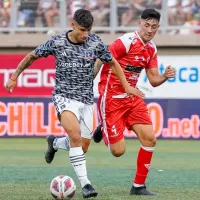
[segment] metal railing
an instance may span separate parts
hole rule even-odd
[[[17,22],[19,11],[18,12],[20,0],[11,0],[10,17],[10,22],[8,27],[0,27],[0,32],[5,33],[9,33],[13,34],[17,32],[46,32],[52,30],[56,32],[62,32],[70,29],[69,17],[69,13],[68,9],[70,6],[70,1],[68,0],[57,0],[59,5],[59,16],[57,17],[57,21],[56,26],[52,27],[43,27],[42,23],[38,24],[37,24],[33,27],[25,27],[27,26],[21,27],[17,26]],[[109,24],[106,26],[95,26],[93,27],[93,31],[98,31],[112,33],[110,34],[120,31],[124,31],[124,32],[136,30],[137,29],[137,25],[124,26],[120,26],[119,22],[118,21],[119,16],[118,15],[118,5],[116,0],[110,0],[110,5]],[[162,3],[160,11],[161,13],[161,20],[160,33],[166,33],[170,30],[184,30],[188,31],[195,30],[199,30],[200,26],[195,25],[191,26],[178,25],[174,26],[170,26],[168,22],[168,7],[167,0],[162,0]],[[37,20],[38,21],[40,17],[36,16]]]

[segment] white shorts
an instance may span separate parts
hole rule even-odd
[[[69,111],[73,113],[74,113],[78,120],[80,125],[81,135],[81,137],[89,139],[91,139],[92,135],[93,125],[93,105],[88,105],[81,102],[63,97],[59,95],[55,95],[54,97],[53,95],[53,100],[54,106],[57,112],[58,116],[64,111]]]

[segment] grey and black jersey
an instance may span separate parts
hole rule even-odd
[[[94,34],[90,34],[87,40],[83,43],[74,43],[70,41],[68,37],[68,33],[64,33],[53,37],[45,43],[39,46],[35,50],[35,54],[40,57],[46,57],[52,54],[55,58],[56,66],[56,75],[55,86],[53,92],[53,96],[58,94],[64,97],[82,102],[86,104],[93,104],[93,88],[94,68],[94,64],[97,58],[98,58],[104,63],[111,61],[112,57],[107,47],[101,40],[98,36]]]

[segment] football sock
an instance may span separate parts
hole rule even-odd
[[[74,148],[70,148],[69,153],[70,160],[73,167],[76,173],[76,174],[80,181],[82,188],[87,184],[90,184],[90,180],[89,182],[87,175],[86,164],[85,155],[82,149],[82,147],[72,147]]]
[[[135,178],[133,184],[136,187],[140,187],[144,185],[149,171],[150,169],[150,165],[153,153],[154,147],[145,147],[141,145],[138,155],[137,160],[137,168]]]
[[[70,147],[69,137],[67,136],[65,137],[59,138],[55,138],[53,142],[53,147],[55,150],[62,149],[68,151],[69,151]]]

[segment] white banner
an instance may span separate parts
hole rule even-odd
[[[158,60],[159,62],[159,69],[160,73],[163,73],[165,69],[168,65],[170,65],[176,69],[176,76],[174,79],[170,79],[162,85],[158,87],[154,88],[150,85],[146,76],[145,70],[143,70],[140,76],[138,83],[138,87],[144,92],[145,92],[147,98],[160,98],[158,99],[165,98],[200,98],[200,56],[194,55],[183,55],[173,56],[169,55],[171,56],[159,56]],[[99,78],[100,72],[94,82],[94,87],[95,97],[98,97],[98,86]]]

